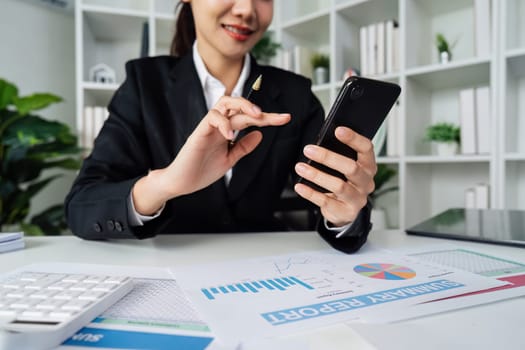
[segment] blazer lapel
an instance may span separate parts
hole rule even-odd
[[[170,84],[165,92],[170,111],[175,124],[175,130],[178,150],[186,141],[186,140],[206,114],[207,109],[203,91],[193,61],[191,53],[180,58],[180,60],[175,66],[170,73]]]
[[[266,158],[273,142],[277,131],[277,127],[266,127],[260,128],[256,127],[252,127],[239,133],[239,138],[253,130],[258,130],[262,132],[263,137],[261,143],[257,146],[253,152],[244,157],[234,166],[231,180],[228,189],[229,196],[231,201],[237,200],[243,193],[258,173]],[[251,100],[265,112],[272,112],[281,111],[276,101],[279,91],[278,85],[271,81],[271,78],[263,74],[261,88],[259,91],[253,93]],[[247,95],[253,83],[259,75],[263,72],[262,68],[258,65],[252,57],[250,75],[245,84],[243,91],[243,96]]]

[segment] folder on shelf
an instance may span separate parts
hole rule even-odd
[[[376,62],[376,74],[385,74],[385,22],[380,22],[376,24],[377,53]]]
[[[360,53],[361,75],[365,76],[369,74],[368,61],[368,30],[366,26],[364,26],[360,28]]]
[[[461,139],[460,144],[462,154],[477,154],[476,143],[476,134],[475,111],[475,103],[474,88],[461,89],[459,93],[460,115],[460,135]]]
[[[490,90],[488,86],[481,87],[477,87],[475,91],[476,111],[477,142],[477,147],[478,153],[483,154],[489,154],[491,149],[492,139],[490,136],[491,124],[490,95]]]
[[[491,50],[491,32],[490,9],[490,0],[474,0],[474,8],[475,36],[475,45],[476,55],[479,57],[484,57],[489,55]]]

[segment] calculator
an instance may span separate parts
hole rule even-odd
[[[35,272],[28,270],[17,271],[0,276],[0,349],[50,349],[58,346],[132,290],[133,286],[132,278],[125,276],[115,276],[92,274],[76,274]]]

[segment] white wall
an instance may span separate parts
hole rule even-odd
[[[0,0],[0,32],[2,36],[0,43],[0,77],[14,83],[18,86],[20,95],[26,95],[38,92],[49,92],[60,96],[66,101],[41,111],[41,115],[48,118],[65,122],[74,130],[75,116],[75,48],[74,17],[72,13],[67,13],[44,6],[38,5],[38,1]],[[33,202],[31,213],[37,213],[53,204],[62,202],[69,189],[74,178],[74,174],[68,172],[63,178],[56,180],[39,194]]]

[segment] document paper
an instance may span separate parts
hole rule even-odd
[[[394,313],[403,313],[407,306],[439,298],[500,286],[508,283],[378,249],[368,249],[360,254],[348,255],[332,250],[310,252],[188,267],[182,269],[172,268],[177,280],[213,331],[219,338],[242,341],[263,337],[277,336],[337,322],[363,318],[369,313],[375,314],[375,310]]]

